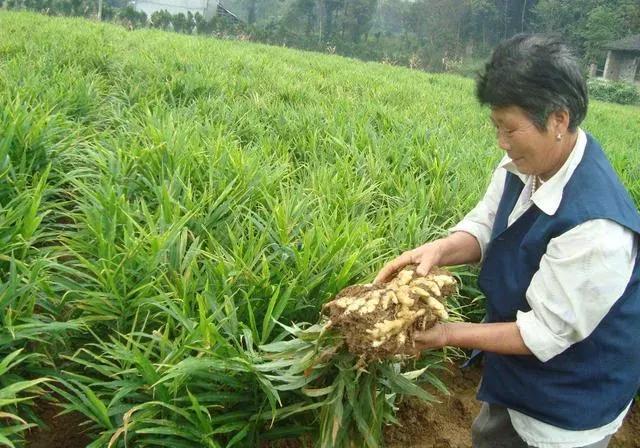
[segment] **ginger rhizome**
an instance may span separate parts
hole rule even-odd
[[[415,352],[414,332],[432,327],[438,320],[447,320],[448,314],[444,304],[447,298],[456,291],[456,280],[447,270],[434,268],[425,276],[418,276],[415,271],[416,265],[410,265],[401,270],[390,282],[381,284],[353,285],[342,290],[335,299],[324,305],[323,310],[329,317],[327,326],[340,332],[344,337],[349,351],[369,359],[383,359],[398,354],[409,354]]]

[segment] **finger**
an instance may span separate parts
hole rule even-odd
[[[409,252],[405,252],[400,256],[395,259],[383,267],[383,269],[379,272],[374,281],[374,283],[383,283],[387,281],[396,272],[403,267],[412,262],[412,256]]]
[[[436,265],[437,259],[437,255],[432,251],[423,251],[417,262],[418,264],[416,271],[417,275],[422,276],[426,276],[432,268]]]
[[[386,283],[389,279],[394,273],[397,269],[394,263],[393,262],[384,266],[380,272],[378,274],[374,280],[374,284],[382,283]]]
[[[429,272],[433,266],[433,260],[430,258],[426,259],[424,259],[421,261],[416,269],[416,274],[420,276],[426,276]]]

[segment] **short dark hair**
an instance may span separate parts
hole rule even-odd
[[[588,104],[587,87],[577,59],[568,47],[557,36],[537,34],[519,34],[500,43],[494,50],[490,59],[486,64],[483,72],[479,73],[476,85],[476,95],[481,104],[496,107],[518,106],[526,112],[539,130],[546,131],[547,120],[551,113],[565,108],[570,114],[569,130],[574,131],[586,116]]]

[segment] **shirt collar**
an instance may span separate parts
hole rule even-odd
[[[586,135],[583,130],[579,128],[577,140],[568,158],[558,172],[540,186],[531,197],[532,202],[547,215],[554,215],[561,203],[564,188],[582,159],[587,141]],[[530,187],[533,181],[533,176],[520,173],[510,158],[506,154],[498,166],[517,176],[526,186]]]

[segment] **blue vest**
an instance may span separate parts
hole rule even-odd
[[[596,428],[611,422],[620,414],[634,396],[640,385],[640,254],[627,288],[595,330],[585,339],[571,346],[565,351],[544,363],[532,355],[501,355],[486,352],[482,384],[478,393],[478,400],[501,405],[555,426],[571,430],[582,430]],[[583,157],[563,191],[563,198],[555,215],[549,216],[533,205],[507,229],[507,221],[523,188],[523,182],[512,173],[507,174],[504,192],[498,207],[491,238],[479,277],[479,286],[486,296],[487,322],[514,322],[518,310],[527,311],[531,309],[524,295],[550,240],[588,220],[604,218],[614,221],[640,234],[640,216],[599,145],[591,136],[587,136],[587,143]]]

